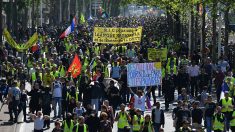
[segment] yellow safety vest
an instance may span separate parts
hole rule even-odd
[[[71,100],[72,96],[67,92],[67,96],[68,100]],[[75,100],[78,101],[78,92],[76,92],[75,95]]]
[[[228,107],[232,105],[232,98],[229,97],[227,102],[225,98],[223,99],[222,100],[222,105],[223,107],[221,111],[224,112],[229,112],[233,111],[233,108],[230,108]]]
[[[28,68],[32,68],[33,66],[32,62],[28,59],[27,66]]]
[[[59,66],[58,70],[60,75],[60,77],[64,77],[66,74],[64,67],[65,66]]]
[[[128,121],[126,114],[126,113],[119,112],[119,116],[120,116],[118,120],[118,128],[123,129],[125,128],[123,127],[129,126]]]
[[[134,115],[133,121],[134,121],[133,127],[133,131],[139,131],[141,127],[141,125],[144,121],[144,119],[141,115],[140,120],[137,115]]]
[[[72,120],[71,121],[70,126],[69,128],[65,119],[64,124],[64,132],[73,132],[73,130],[74,124]]]
[[[59,77],[60,74],[59,71],[55,71],[54,73],[52,70],[51,75],[55,77]]]
[[[125,53],[127,49],[127,47],[126,46],[122,46],[122,53]]]
[[[31,76],[32,80],[32,81],[36,81],[37,77],[36,76],[36,72],[33,72]],[[39,73],[40,80],[42,80],[42,73]]]
[[[223,131],[224,129],[224,122],[222,122],[222,123],[217,120],[217,114],[215,114],[214,117],[215,119],[213,123],[213,130],[219,130]],[[221,118],[223,118],[224,117],[222,113],[220,117]]]
[[[84,132],[87,132],[87,128],[86,124],[82,125],[84,126]],[[78,132],[79,126],[79,124],[77,124],[77,127],[76,132]]]
[[[108,66],[107,68],[106,66],[104,71],[105,73],[105,77],[108,78],[110,77],[109,74]]]
[[[95,47],[94,50],[94,51],[96,55],[100,55],[99,50],[100,52],[100,48],[99,47]]]
[[[36,81],[36,73],[34,71],[31,76],[32,77],[32,81]]]
[[[230,120],[230,126],[235,126],[235,119],[233,117],[235,117],[235,111],[233,111],[231,122]]]
[[[170,61],[171,63],[170,59],[168,59],[166,69],[168,74],[170,74],[171,68]],[[176,74],[177,72],[176,59],[175,57],[174,59],[173,62],[174,60],[173,73]]]

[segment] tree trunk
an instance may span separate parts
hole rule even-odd
[[[33,17],[31,18],[32,20],[32,32],[34,32],[35,26],[35,0],[32,0],[32,13],[31,11],[32,15],[31,16]]]
[[[120,3],[120,0],[112,0],[111,3],[111,16],[113,16],[114,17],[119,15],[120,11],[119,7]]]
[[[175,18],[175,22],[174,35],[176,42],[180,42],[181,26],[180,19],[180,17],[179,12],[176,12]]]
[[[224,15],[225,27],[225,37],[224,41],[225,51],[225,56],[229,55],[228,54],[229,49],[228,46],[229,32],[229,12],[230,8],[228,8],[230,7],[226,8]]]
[[[2,23],[2,19],[0,19],[0,45],[4,44],[2,42],[2,32],[3,32],[2,28],[3,24]],[[2,2],[3,4],[2,0],[0,0],[0,14],[1,16],[0,17],[3,18],[2,15]]]
[[[217,12],[216,8],[217,6],[217,2],[215,2],[213,3],[212,16],[212,33],[213,31],[212,36],[212,59],[215,63],[216,59],[216,51],[217,43],[216,38],[217,40],[216,28],[216,24]]]
[[[195,42],[193,50],[194,48],[194,50],[198,50],[198,47],[200,43],[199,39],[200,41],[198,33],[199,29],[198,26],[199,28],[198,23],[199,25],[198,18],[199,20],[199,16],[200,15],[196,14],[195,19],[195,25],[194,38],[194,44]],[[197,9],[198,14],[199,12],[199,4],[197,4],[197,8],[196,6]]]
[[[28,16],[28,7],[26,7],[23,9],[24,11],[22,18],[22,24],[24,28],[27,28]]]
[[[205,30],[206,22],[206,18],[205,20],[206,15],[205,4],[203,6],[202,20],[202,24],[201,28],[202,38],[201,36],[202,41],[201,39],[202,45],[202,50],[204,54],[205,46],[205,42],[206,34]]]
[[[14,5],[13,3],[14,7],[14,11],[13,15],[14,13],[13,22],[13,27],[14,35],[16,36],[16,40],[19,41],[19,37],[18,28],[18,17],[17,4],[17,0],[15,0]]]
[[[193,50],[194,52],[195,48],[195,34],[194,36],[195,30],[195,17],[193,11],[191,13],[191,54]]]
[[[173,34],[173,19],[171,14],[167,11],[167,20],[168,28],[168,32],[169,36],[172,36]],[[168,10],[168,9],[167,8],[167,10]]]

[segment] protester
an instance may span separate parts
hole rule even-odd
[[[50,118],[46,115],[43,116],[42,112],[40,111],[38,111],[37,114],[38,115],[32,114],[31,117],[33,119],[34,123],[34,132],[43,132],[43,128],[45,120],[50,120]]]
[[[225,128],[225,123],[224,125],[225,119],[225,117],[223,113],[221,113],[221,108],[219,105],[216,110],[216,112],[213,117],[213,130],[216,132],[223,132]]]
[[[214,113],[216,109],[216,104],[212,101],[212,97],[213,96],[209,95],[206,101],[205,106],[205,111],[204,116],[205,120],[205,124],[207,131],[207,132],[211,132],[212,130],[212,123],[213,123],[212,121]]]
[[[116,121],[118,122],[118,132],[125,132],[125,130],[129,125],[128,120],[130,123],[131,119],[130,117],[125,110],[125,105],[123,104],[120,105],[120,110],[122,110],[118,113],[117,114],[115,120]]]
[[[151,116],[150,115],[146,115],[144,121],[141,126],[141,131],[143,132],[147,132],[152,131],[153,132],[154,131],[154,127],[152,125],[151,120]],[[157,131],[158,131],[158,130],[157,129]]]
[[[227,91],[225,91],[225,98],[221,99],[219,105],[222,108],[221,111],[224,115],[225,117],[225,127],[227,131],[230,129],[230,120],[233,112],[234,102],[232,98],[230,97],[229,96],[229,92]]]
[[[88,131],[89,130],[87,125],[85,124],[85,120],[83,116],[80,116],[78,119],[78,123],[74,126],[73,131],[74,132],[81,132]]]
[[[137,108],[136,113],[133,118],[132,122],[133,126],[132,131],[135,132],[139,132],[141,128],[141,125],[144,121],[144,116],[143,118],[142,113],[140,109],[138,109]]]
[[[104,112],[102,112],[100,116],[102,119],[100,122],[99,127],[99,132],[112,132],[112,125],[110,121],[106,119],[108,119],[108,114]]]
[[[155,107],[152,111],[152,115],[151,118],[152,116],[152,121],[155,132],[159,132],[159,130],[161,127],[161,125],[164,129],[165,119],[164,112],[160,107],[160,103],[158,102],[155,103],[156,109]]]

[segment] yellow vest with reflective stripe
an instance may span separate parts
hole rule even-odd
[[[101,55],[99,54],[100,48],[99,47],[95,47],[94,50],[94,51],[96,55]]]
[[[33,66],[32,62],[28,59],[27,66],[28,68],[32,68]]]
[[[74,124],[72,120],[71,121],[70,126],[69,128],[65,119],[64,124],[64,132],[73,132],[73,130]]]
[[[82,132],[87,132],[87,128],[86,124],[82,125],[84,126],[84,131]],[[76,132],[78,132],[79,126],[79,124],[77,124],[77,127]]]
[[[64,77],[66,74],[64,67],[65,66],[59,66],[58,70],[60,75],[60,77]]]
[[[232,103],[232,98],[229,97],[227,102],[224,97],[224,99],[222,99],[222,105],[223,107],[221,111],[224,112],[229,112],[233,111],[233,108],[229,108],[229,106],[233,106]]]
[[[230,120],[230,126],[235,126],[235,119],[233,117],[235,117],[235,111],[233,111],[231,122]]]
[[[219,130],[223,131],[224,129],[224,122],[222,122],[222,123],[217,120],[217,114],[215,114],[214,117],[215,119],[213,123],[213,130]],[[221,114],[220,118],[223,118],[223,115]]]
[[[171,68],[170,64],[171,60],[172,59],[168,59],[166,69],[168,74],[170,74]],[[173,61],[174,61],[173,71],[175,75],[177,72],[176,59],[175,57]]]
[[[68,100],[71,100],[72,97],[68,92],[67,95]],[[78,101],[78,93],[76,91],[75,96],[75,100]]]
[[[127,113],[123,113],[119,112],[119,116],[120,116],[118,120],[118,128],[122,129],[127,126],[129,126],[128,121],[126,114]]]
[[[32,80],[32,81],[36,81],[37,77],[36,76],[36,72],[33,72],[31,76]],[[39,73],[40,80],[42,80],[42,73]]]
[[[108,67],[105,67],[104,73],[105,71],[105,77],[108,78],[109,78],[109,72]]]
[[[144,121],[144,119],[141,115],[140,120],[137,115],[134,115],[133,121],[134,121],[133,127],[133,131],[139,131],[141,127],[141,125]]]
[[[32,81],[35,81],[36,79],[36,73],[34,71],[31,76],[32,77]]]

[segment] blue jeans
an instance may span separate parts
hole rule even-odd
[[[161,124],[159,123],[153,123],[154,130],[155,132],[159,132],[159,130],[161,126]]]
[[[207,132],[212,132],[212,117],[205,117],[206,127]]]
[[[99,99],[91,99],[91,103],[92,107],[95,106],[96,113],[99,109]]]
[[[57,103],[58,105],[58,117],[59,117],[61,117],[62,108],[61,103],[62,98],[60,97],[54,97],[53,100],[54,113],[54,117],[57,117],[56,114],[57,116]]]
[[[230,112],[226,112],[225,114],[224,112],[225,118],[225,125],[226,131],[229,131],[230,125],[230,116],[231,118],[230,114],[232,114]]]

